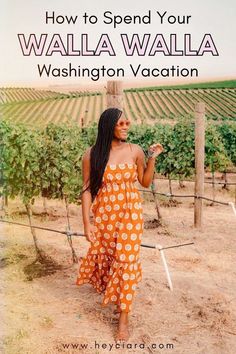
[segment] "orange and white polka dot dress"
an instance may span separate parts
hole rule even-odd
[[[137,284],[142,280],[142,269],[139,255],[141,240],[143,232],[143,218],[142,199],[138,190],[134,183],[137,179],[137,165],[134,163],[121,163],[119,164],[107,164],[105,169],[101,186],[92,204],[91,209],[96,230],[96,241],[91,244],[86,256],[82,258],[81,262],[79,266],[76,284],[81,285],[85,283],[91,283],[96,290],[100,293],[104,293],[104,297],[102,302],[102,306],[112,303],[119,305],[121,310],[127,312],[131,310]]]

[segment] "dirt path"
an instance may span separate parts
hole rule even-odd
[[[5,352],[9,354],[90,353],[179,353],[235,354],[236,350],[235,338],[236,334],[235,285],[235,249],[236,219],[229,207],[218,205],[212,207],[205,203],[204,210],[204,226],[202,231],[196,231],[193,227],[193,207],[192,200],[185,200],[175,207],[160,207],[166,227],[144,230],[143,242],[151,244],[158,243],[165,246],[194,241],[194,245],[166,250],[165,252],[172,278],[174,292],[169,291],[166,278],[158,251],[148,248],[141,248],[141,257],[143,269],[143,279],[138,285],[130,320],[131,331],[130,348],[115,349],[114,336],[116,332],[118,316],[113,314],[113,306],[101,308],[102,295],[97,294],[90,284],[76,287],[75,283],[78,264],[72,264],[70,249],[65,236],[37,230],[39,243],[46,252],[64,268],[52,274],[28,281],[23,268],[34,260],[34,250],[29,229],[18,226],[6,225],[0,239],[1,252],[0,275],[2,283],[1,293],[2,337],[1,343],[4,343]],[[42,200],[37,200],[34,209],[34,224],[65,230],[66,221],[64,204],[56,201],[48,202],[49,216],[43,216]],[[22,206],[18,199],[9,203],[9,216],[17,221],[28,223]],[[81,207],[71,206],[70,211],[73,230],[83,231],[81,220]],[[85,255],[89,245],[84,237],[72,238],[78,257]],[[146,220],[156,216],[153,203],[144,201],[144,215]],[[233,200],[233,192],[222,192],[219,188],[216,194],[219,200]],[[177,194],[191,192],[191,184],[181,191],[176,182],[173,186],[173,192]],[[166,181],[158,182],[159,191],[166,190],[167,186]],[[151,349],[151,343],[156,343],[157,349]],[[168,348],[168,343],[173,344],[174,348]],[[87,345],[88,349],[82,349],[81,345]],[[78,345],[78,349],[73,349],[72,345]]]

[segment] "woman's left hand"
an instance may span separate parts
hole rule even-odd
[[[155,143],[157,144],[152,144],[149,148],[150,153],[151,151],[151,157],[156,157],[161,154],[164,150],[163,146],[159,143]]]

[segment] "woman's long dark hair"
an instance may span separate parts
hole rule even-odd
[[[101,187],[104,171],[109,158],[110,150],[112,141],[114,137],[114,130],[117,122],[122,114],[122,111],[117,108],[107,108],[101,115],[98,124],[98,132],[95,144],[92,146],[90,156],[90,181],[89,185],[83,192],[89,188],[92,196],[92,201],[93,201],[98,192],[99,188]]]

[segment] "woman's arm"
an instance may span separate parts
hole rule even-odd
[[[91,194],[90,189],[89,189],[82,193],[82,214],[84,226],[90,223],[90,209],[92,202],[92,198]],[[90,147],[85,153],[82,159],[82,172],[83,186],[83,190],[84,190],[89,186],[90,172]]]
[[[155,152],[153,156],[148,158],[147,165],[145,159],[145,155],[142,148],[138,145],[136,145],[136,154],[137,152],[136,158],[137,170],[139,183],[144,187],[147,188],[151,185],[153,179],[155,168],[155,159],[163,150],[163,148],[161,144],[154,144],[151,146],[151,150],[155,151]]]

